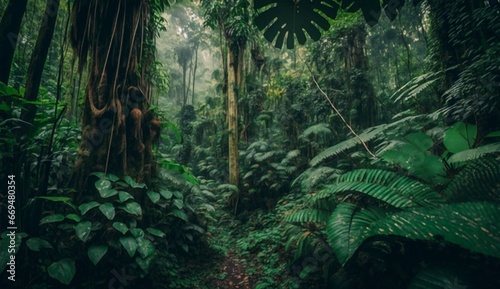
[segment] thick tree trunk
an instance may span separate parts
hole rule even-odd
[[[18,36],[21,26],[23,16],[25,13],[28,0],[10,0],[4,13],[0,25],[0,81],[7,84],[9,79],[10,71],[18,38]]]
[[[148,91],[149,82],[137,73],[140,65],[148,66],[143,62],[151,56],[143,54],[143,40],[148,37],[146,30],[149,17],[149,7],[146,0],[136,1],[121,0],[115,1],[92,0],[92,1],[77,0],[74,5],[71,35],[73,46],[80,58],[80,70],[89,58],[89,77],[87,81],[83,114],[82,138],[71,184],[81,193],[85,190],[88,175],[96,171],[111,172],[120,176],[128,175],[140,182],[148,182],[152,173],[152,145],[159,137],[161,127],[160,122],[149,109],[150,99]]]
[[[53,36],[59,9],[60,0],[48,0],[46,6],[44,16],[38,35],[37,41],[30,60],[25,88],[25,99],[29,101],[36,101],[37,99],[43,71]],[[28,104],[21,114],[21,119],[28,123],[33,123],[37,110],[37,106],[32,104]]]

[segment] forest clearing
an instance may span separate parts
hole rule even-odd
[[[0,0],[0,235],[0,288],[58,289],[143,288],[176,289],[471,289],[500,289],[500,61],[500,0],[66,0]]]

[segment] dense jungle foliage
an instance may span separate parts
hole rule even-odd
[[[500,0],[301,0],[106,0],[0,0],[0,157],[1,205],[0,270],[2,288],[190,288],[194,289],[263,288],[429,288],[433,289],[500,288],[500,55]]]

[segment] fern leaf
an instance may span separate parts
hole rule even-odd
[[[284,218],[285,221],[291,223],[305,223],[309,222],[322,223],[326,223],[331,213],[330,211],[321,210],[315,209],[301,209],[303,210],[296,211],[289,215]]]
[[[370,235],[397,235],[412,239],[427,240],[433,240],[435,237],[440,236],[450,243],[456,244],[466,249],[498,258],[500,258],[500,205],[486,202],[471,202],[467,203],[450,204],[437,208],[421,208],[394,214],[376,222],[370,226]]]
[[[327,182],[331,179],[337,177],[341,172],[340,170],[329,167],[317,167],[315,168],[310,168],[305,171],[294,180],[291,185],[292,187],[299,183],[303,191],[309,191],[313,188],[323,183]]]
[[[217,187],[218,191],[223,192],[234,192],[236,193],[240,190],[235,185],[229,184],[222,184]]]
[[[320,123],[313,125],[304,130],[300,136],[298,137],[304,139],[308,139],[310,135],[327,134],[331,134],[331,131],[328,124],[324,123]]]
[[[356,205],[348,203],[340,203],[332,213],[328,221],[327,228],[327,232],[328,240],[340,263],[345,264],[363,241],[366,238],[372,223],[386,216],[386,210],[379,208],[371,208],[359,210]]]
[[[399,126],[402,123],[414,120],[423,117],[421,114],[416,116],[410,116],[396,121],[389,124],[383,124],[369,128],[362,132],[359,137],[354,137],[328,148],[320,153],[310,161],[310,166],[316,166],[326,160],[339,154],[356,146],[361,143],[360,138],[365,143],[377,138],[381,136],[384,131],[393,127]]]
[[[477,148],[465,150],[457,153],[451,156],[448,161],[450,163],[455,163],[464,162],[476,159],[483,157],[488,154],[495,153],[500,153],[500,143],[491,143],[493,144],[489,144],[481,146]]]
[[[339,177],[338,182],[328,187],[316,195],[313,199],[317,201],[326,198],[343,193],[353,192],[358,192],[372,197],[398,208],[404,208],[424,206],[434,206],[445,202],[444,198],[427,186],[417,181],[401,175],[389,171],[369,169],[362,169],[349,172]]]
[[[475,200],[479,201],[484,200],[500,201],[500,160],[487,158],[475,160],[469,163],[458,173],[445,189],[444,194],[451,201],[471,201]]]

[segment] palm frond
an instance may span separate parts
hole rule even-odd
[[[285,221],[291,223],[298,223],[300,224],[309,222],[322,223],[326,223],[331,213],[330,211],[321,210],[317,209],[303,209],[294,212],[284,218]]]
[[[319,123],[309,127],[303,131],[299,138],[304,139],[308,139],[310,135],[327,134],[331,134],[331,131],[328,124],[324,123]]]
[[[331,185],[316,195],[313,199],[317,201],[344,193],[357,192],[370,196],[397,208],[404,208],[426,206],[436,206],[445,202],[444,198],[427,186],[417,181],[401,175],[389,171],[369,169],[362,169],[349,172],[339,177],[337,183]]]
[[[451,204],[436,208],[430,208],[426,207],[397,213],[389,216],[370,225],[370,235],[397,235],[412,239],[425,240],[432,240],[438,236],[449,242],[470,250],[476,252],[495,257],[500,259],[500,205],[488,202],[470,202],[464,203]]]
[[[459,163],[481,158],[488,154],[500,153],[500,143],[496,142],[498,143],[494,143],[481,146],[477,148],[465,150],[454,154],[448,160],[449,163]]]
[[[355,137],[349,139],[326,149],[313,158],[310,162],[310,166],[316,166],[326,160],[335,156],[360,144],[361,144],[360,138],[365,143],[377,138],[381,137],[383,132],[389,129],[397,126],[402,123],[412,121],[423,117],[423,115],[418,115],[416,116],[410,116],[396,121],[389,124],[383,124],[369,128],[365,130],[359,134],[359,138]]]
[[[320,185],[326,183],[334,178],[339,176],[342,171],[329,167],[321,166],[323,167],[316,167],[310,168],[305,171],[294,180],[291,185],[292,187],[296,184],[300,184],[303,191],[307,192]]]
[[[500,201],[500,160],[489,158],[485,158],[472,161],[465,166],[454,178],[447,186],[444,192],[449,201],[460,201],[485,200]]]
[[[327,232],[328,240],[340,263],[343,264],[348,260],[367,236],[371,224],[376,221],[385,217],[388,211],[377,207],[359,210],[359,209],[356,205],[348,203],[340,203],[332,213],[328,221],[327,228]]]

